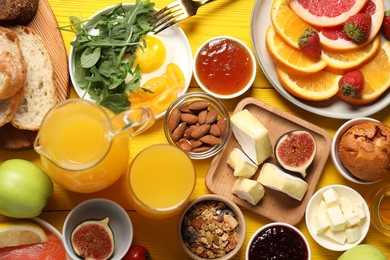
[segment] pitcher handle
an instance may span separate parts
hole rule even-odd
[[[138,108],[133,108],[129,110],[122,112],[114,117],[113,119],[119,119],[122,123],[116,128],[114,128],[114,133],[117,134],[126,130],[129,130],[130,137],[133,137],[143,132],[149,128],[153,125],[155,121],[155,117],[152,111],[149,107],[136,107]]]

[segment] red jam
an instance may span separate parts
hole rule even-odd
[[[223,95],[229,95],[237,92],[244,88],[251,79],[253,67],[250,55],[246,48],[236,41],[229,39],[221,39],[223,38],[213,40],[206,44],[200,51],[195,64],[199,80],[212,92]]]
[[[250,247],[248,256],[248,260],[275,259],[284,260],[282,259],[295,260],[308,260],[308,249],[305,242],[299,234],[294,230],[288,227],[280,225],[276,225],[268,228],[259,233],[254,239]]]

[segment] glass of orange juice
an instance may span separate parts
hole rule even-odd
[[[175,215],[182,211],[187,204],[195,186],[196,178],[195,169],[191,160],[185,152],[178,148],[169,144],[158,144],[147,147],[143,150],[135,157],[130,166],[127,174],[125,180],[126,195],[129,202],[137,212],[146,217],[157,219],[167,218]]]
[[[129,110],[116,115],[108,109],[83,99],[68,99],[56,105],[45,115],[34,143],[34,148],[40,155],[42,164],[45,170],[54,182],[71,191],[85,193],[95,192],[107,188],[127,171],[129,156],[129,138],[145,130],[154,123],[154,116],[150,109],[145,107]]]

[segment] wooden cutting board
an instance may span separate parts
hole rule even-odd
[[[206,176],[206,186],[212,192],[224,196],[233,201],[240,206],[272,220],[284,222],[295,225],[302,220],[308,203],[314,192],[324,168],[330,152],[331,138],[329,134],[323,129],[299,118],[280,110],[257,99],[251,97],[242,100],[236,107],[234,113],[247,109],[268,129],[271,142],[274,148],[276,140],[283,134],[289,131],[296,130],[305,130],[310,132],[313,136],[316,142],[317,148],[317,152],[313,161],[307,170],[307,175],[304,179],[308,185],[308,189],[302,201],[296,200],[279,191],[276,191],[265,187],[265,195],[258,204],[254,206],[232,194],[232,188],[236,178],[233,174],[233,169],[226,163],[231,150],[235,147],[241,149],[237,141],[232,133],[225,148],[215,157],[211,163]],[[274,155],[265,161],[271,163],[278,165]],[[251,179],[257,179],[261,166],[260,164],[258,172]]]
[[[58,24],[50,6],[47,0],[40,0],[38,9],[34,19],[26,26],[31,28],[41,37],[47,48],[53,63],[55,82],[57,93],[56,92],[58,101],[65,100],[69,95],[69,91],[70,87],[69,82],[69,75],[66,51],[61,33],[57,28]],[[21,130],[14,128],[11,124],[7,124],[0,128],[0,148],[7,150],[24,150],[32,148],[37,132],[33,131]]]

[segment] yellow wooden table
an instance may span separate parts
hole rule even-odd
[[[154,259],[187,259],[179,244],[177,233],[177,218],[162,220],[150,220],[142,217],[129,207],[121,192],[121,179],[114,185],[103,191],[91,194],[80,194],[69,192],[56,185],[54,193],[40,217],[55,226],[58,230],[62,230],[63,223],[69,211],[80,202],[90,198],[106,198],[114,200],[123,206],[128,212],[134,227],[134,243],[146,246]],[[218,0],[200,9],[197,15],[180,23],[190,42],[193,54],[204,41],[214,36],[223,35],[236,37],[251,46],[250,29],[250,19],[255,0]],[[292,104],[281,96],[270,84],[258,65],[258,71],[253,88],[244,95],[257,98],[278,108],[317,125],[327,131],[332,137],[338,128],[345,120],[325,118],[306,111]],[[48,0],[60,26],[69,25],[69,15],[80,16],[86,19],[95,12],[105,7],[118,3],[114,0]],[[329,157],[316,189],[332,184],[342,184],[350,186],[358,191],[366,198],[372,190],[389,183],[382,183],[364,186],[352,183],[344,179],[336,170],[329,155]],[[130,151],[132,158],[142,149],[152,144],[159,143],[167,143],[165,138],[161,119],[152,128],[145,133],[132,139]],[[258,228],[272,221],[247,210],[243,210],[246,219],[247,227],[246,239],[243,247],[234,259],[245,259],[245,248],[250,237]],[[308,232],[304,219],[297,226],[305,235],[309,241],[313,259],[336,259],[342,252],[333,252],[321,247],[313,240]],[[197,183],[192,198],[209,193],[205,184],[205,176],[211,159],[194,161],[197,174]],[[363,243],[370,243],[381,249],[390,258],[390,239],[377,232],[375,228],[371,227]],[[0,150],[0,162],[13,158],[20,158],[32,161],[40,166],[39,156],[32,150],[12,152]],[[371,116],[372,117],[390,125],[390,106]],[[67,52],[74,35],[67,32],[62,32]],[[231,113],[240,99],[223,101]],[[170,2],[170,0],[156,1],[156,7],[161,8]],[[191,81],[190,91],[200,90],[194,80]],[[71,96],[76,97],[75,90],[71,89]]]

